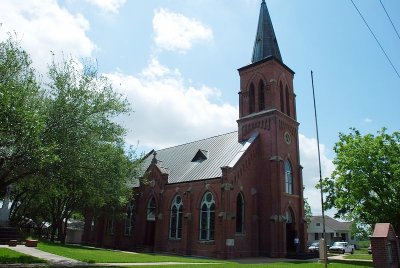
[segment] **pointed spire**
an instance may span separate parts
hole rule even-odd
[[[250,62],[254,63],[270,56],[272,56],[282,62],[282,60],[279,48],[276,37],[274,31],[272,23],[268,10],[265,0],[262,0],[260,12],[257,32],[253,50],[252,61]]]

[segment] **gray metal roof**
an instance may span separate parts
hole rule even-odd
[[[254,63],[262,60],[270,56],[272,56],[282,62],[282,59],[272,23],[267,6],[264,0],[262,0],[260,12],[257,32],[253,50],[252,61],[250,62]]]
[[[156,151],[157,164],[164,172],[168,173],[168,183],[175,183],[199,180],[222,177],[222,172],[221,167],[228,166],[233,167],[253,141],[256,139],[257,135],[255,135],[248,140],[243,142],[238,142],[238,131],[229,133],[177,146]],[[144,161],[144,168],[147,169],[153,161],[154,155],[148,154]]]

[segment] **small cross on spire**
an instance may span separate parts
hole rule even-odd
[[[157,157],[157,153],[158,152],[154,151],[153,156],[152,163],[157,164],[158,161],[157,160],[156,155]]]

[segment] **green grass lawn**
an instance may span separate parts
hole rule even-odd
[[[41,250],[85,262],[94,263],[150,263],[145,267],[161,267],[156,265],[151,265],[151,263],[158,262],[170,262],[193,263],[204,263],[200,265],[186,264],[177,265],[174,267],[187,268],[194,268],[195,265],[200,268],[217,267],[223,268],[224,267],[232,268],[241,267],[264,267],[271,268],[275,267],[280,268],[280,267],[317,268],[324,268],[323,264],[315,262],[309,262],[293,261],[264,264],[243,264],[230,261],[225,261],[210,259],[170,256],[155,254],[137,254],[101,249],[90,248],[78,246],[67,245],[63,245],[55,243],[39,242],[38,247]],[[372,263],[362,263],[355,261],[335,261],[337,260],[329,262],[329,267],[338,268],[372,267]]]
[[[355,250],[355,254],[368,254],[368,249],[366,248],[361,248],[357,250]]]
[[[202,268],[231,268],[246,267],[253,268],[251,267],[262,268],[282,268],[286,267],[305,268],[323,268],[325,264],[313,262],[298,262],[294,261],[292,262],[281,262],[265,264],[244,264],[234,263],[212,264],[204,264],[196,266],[197,265],[180,265],[174,267],[183,268],[193,268],[197,267]],[[328,267],[337,268],[355,268],[368,267],[372,267],[372,265],[357,264],[334,262],[330,262]],[[146,265],[146,267],[160,268],[160,266],[150,265]],[[134,266],[130,268],[135,268]]]
[[[128,253],[104,249],[99,249],[68,245],[63,245],[55,243],[44,242],[40,241],[38,245],[38,249],[47,252],[62,256],[89,263],[136,263],[169,262],[189,262],[187,263],[197,262],[201,263],[208,262],[221,262],[209,259],[192,258],[154,254],[141,254]]]
[[[0,248],[0,264],[22,263],[45,263],[47,262],[43,260],[38,258],[23,254],[7,248]]]
[[[371,260],[372,262],[372,255],[370,254],[368,254],[367,248],[361,248],[359,249],[354,251],[354,254],[348,254],[344,255],[345,260],[346,259],[365,260]]]
[[[353,254],[349,255],[345,255],[344,258],[347,259],[351,259],[368,260],[372,260],[372,255],[367,253],[366,254],[364,253],[358,253],[357,251]]]
[[[361,248],[366,248],[364,249],[368,248],[369,244],[370,244],[370,240],[365,240],[363,241],[359,241],[358,244],[360,247]]]

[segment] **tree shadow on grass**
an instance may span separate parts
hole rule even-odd
[[[17,263],[46,263],[46,261],[41,259],[30,256],[9,256],[5,255],[7,256],[0,256],[0,263],[4,264]]]

